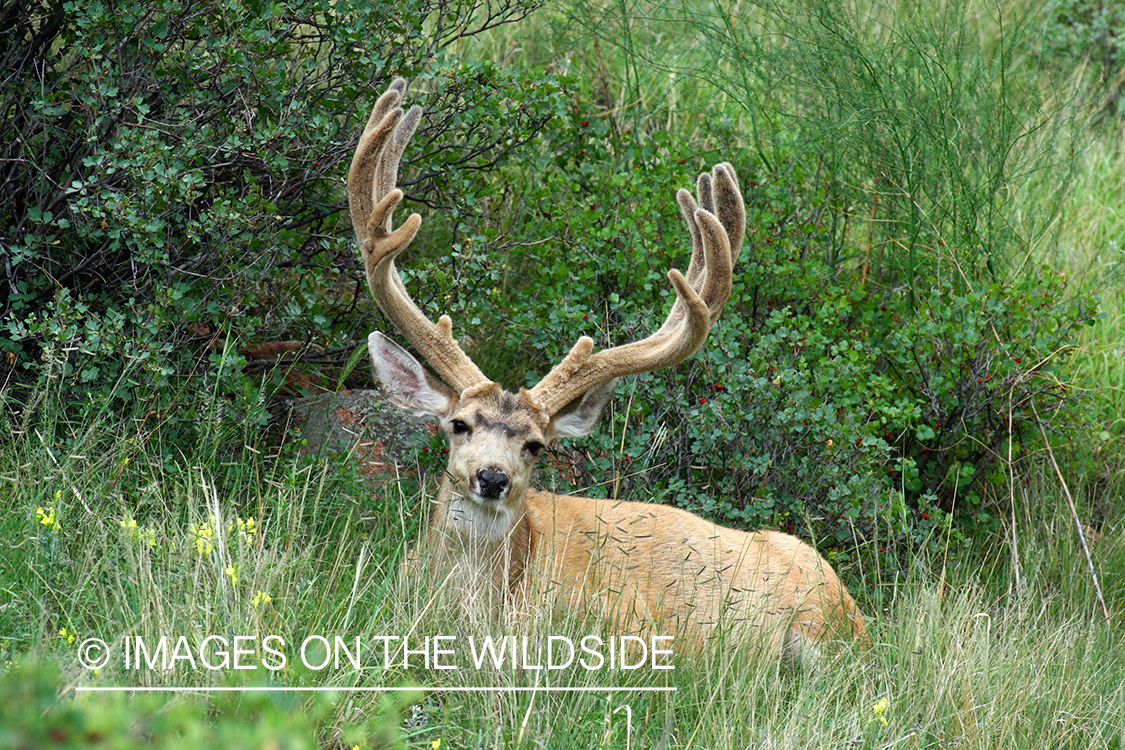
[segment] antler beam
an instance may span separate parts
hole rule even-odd
[[[368,286],[379,307],[447,384],[460,392],[489,386],[491,382],[461,349],[452,335],[452,324],[449,316],[441,316],[435,326],[410,298],[397,272],[394,259],[411,244],[421,225],[421,217],[414,213],[397,229],[393,229],[392,214],[403,198],[403,192],[396,187],[400,160],[420,121],[422,110],[417,105],[405,113],[399,105],[406,90],[406,81],[400,77],[393,82],[375,104],[356,149],[348,175],[348,191],[351,220],[362,252]]]

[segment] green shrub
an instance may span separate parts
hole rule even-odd
[[[724,157],[735,157],[748,207],[748,235],[730,301],[704,348],[689,364],[628,380],[605,427],[583,443],[587,461],[576,475],[556,479],[559,490],[658,498],[738,527],[780,526],[842,549],[857,540],[877,541],[885,550],[944,544],[952,511],[963,521],[960,533],[990,530],[1003,507],[984,494],[984,479],[1025,455],[1037,414],[1063,428],[1073,420],[1075,390],[1067,359],[1080,325],[1092,321],[1096,307],[1047,268],[1005,282],[929,280],[913,289],[893,286],[882,265],[856,266],[855,238],[843,231],[848,203],[834,184],[792,162],[773,171],[742,153],[707,151],[683,160],[679,148],[659,132],[648,138],[577,107],[550,132],[553,149],[542,154],[535,183],[512,182],[522,201],[509,230],[525,240],[509,249],[506,274],[493,235],[483,234],[459,247],[460,260],[490,271],[476,275],[474,293],[445,296],[432,303],[470,331],[478,361],[493,363],[485,370],[511,387],[534,384],[580,335],[600,330],[599,347],[642,338],[656,328],[672,303],[666,270],[686,265],[689,243],[672,197],[699,170]],[[449,269],[430,268],[429,280],[442,279]]]
[[[312,0],[283,4],[144,0],[138,3],[69,2],[13,5],[0,30],[5,59],[0,109],[0,167],[5,196],[0,208],[0,350],[22,382],[41,386],[44,375],[59,375],[83,419],[90,399],[142,400],[158,412],[171,411],[182,427],[207,422],[206,401],[223,403],[234,421],[259,409],[259,389],[245,382],[240,347],[249,342],[280,339],[319,343],[343,363],[357,337],[355,308],[366,295],[347,220],[341,180],[368,105],[393,75],[420,76],[415,100],[433,110],[417,140],[407,188],[415,198],[473,210],[465,187],[534,135],[556,108],[557,88],[543,75],[518,77],[497,65],[459,61],[446,51],[453,42],[525,17],[538,0],[503,2],[486,20],[475,17],[475,3],[379,3]],[[199,393],[198,376],[212,377],[218,392]]]
[[[125,697],[121,694],[86,694],[77,698],[60,698],[61,679],[53,667],[28,661],[9,666],[0,676],[0,750],[40,750],[44,748],[91,748],[183,750],[222,748],[229,750],[344,748],[402,748],[392,708],[386,704],[383,712],[349,728],[336,727],[336,700],[324,693],[308,700],[296,693],[241,692],[221,695],[211,704],[192,698],[167,703],[166,696]]]

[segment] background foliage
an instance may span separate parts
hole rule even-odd
[[[243,750],[274,748],[278,750],[302,750],[323,747],[363,747],[390,750],[403,746],[393,725],[397,717],[389,701],[364,724],[351,727],[342,733],[331,725],[332,700],[324,694],[311,701],[298,701],[289,696],[247,694],[218,700],[214,706],[195,701],[171,707],[150,696],[128,700],[120,694],[109,699],[80,703],[60,699],[56,691],[60,676],[52,668],[31,663],[15,665],[0,677],[0,695],[6,696],[0,711],[0,746],[6,750],[37,750],[41,748],[96,748],[177,750],[198,747]]]
[[[432,94],[419,99],[440,114],[429,118],[410,160],[409,186],[421,198],[444,204],[536,133],[557,107],[557,91],[549,81],[539,83],[488,62],[448,60],[444,52],[451,44],[524,17],[536,4],[502,1],[478,16],[479,3],[419,0],[411,3],[144,2],[140,3],[8,2],[0,29],[4,62],[0,128],[3,204],[0,214],[0,250],[3,254],[0,311],[7,334],[2,347],[24,382],[34,382],[42,367],[57,367],[76,382],[73,401],[144,399],[158,410],[175,407],[183,427],[203,417],[198,398],[182,397],[205,371],[220,367],[226,374],[213,380],[236,420],[258,406],[256,392],[239,376],[239,348],[251,341],[286,339],[338,352],[355,341],[354,316],[363,288],[354,274],[353,244],[341,222],[341,180],[368,103],[391,75],[421,76]]]
[[[581,332],[598,327],[604,345],[642,337],[668,306],[667,268],[683,262],[684,239],[669,197],[697,171],[731,158],[743,173],[751,227],[730,306],[704,354],[685,368],[639,377],[610,429],[588,443],[582,485],[632,496],[645,485],[669,488],[678,504],[735,526],[776,525],[844,546],[856,539],[915,544],[953,510],[964,530],[991,529],[1008,502],[984,481],[1026,457],[1040,414],[1058,430],[1073,430],[1074,377],[1067,365],[1081,326],[1095,319],[1093,299],[1045,263],[1050,234],[1074,168],[1076,108],[1058,97],[1048,71],[1033,88],[1020,79],[1036,17],[1031,8],[999,6],[994,17],[966,16],[963,2],[912,15],[874,4],[867,13],[810,0],[693,15],[686,22],[705,50],[678,67],[654,56],[642,38],[665,18],[646,25],[612,7],[581,6],[582,30],[593,34],[595,61],[551,57],[506,66],[471,53],[478,37],[532,13],[535,4],[176,4],[12,4],[6,26],[4,265],[3,319],[16,380],[42,392],[50,381],[78,415],[142,401],[144,431],[173,446],[215,429],[251,441],[278,375],[250,380],[246,345],[279,340],[325,364],[343,364],[370,322],[338,182],[367,101],[393,74],[415,76],[415,97],[430,111],[404,168],[403,184],[431,217],[405,274],[425,308],[452,312],[486,370],[512,387],[535,381]],[[690,76],[698,91],[689,108],[645,107],[639,68]],[[1035,212],[1022,211],[1025,187],[1048,171],[1058,179],[1040,181]],[[622,79],[607,72],[601,43],[626,62]],[[1049,54],[1060,31],[1034,50]]]
[[[627,380],[592,437],[553,449],[575,459],[566,472],[540,471],[549,488],[677,504],[730,526],[783,528],[810,540],[831,559],[872,617],[878,647],[869,671],[795,679],[775,666],[698,664],[678,678],[688,704],[647,703],[648,743],[742,747],[816,735],[871,748],[922,737],[933,746],[1121,746],[1120,627],[1100,620],[1121,615],[1125,383],[1119,98],[1121,19],[1112,3],[999,0],[714,3],[476,0],[89,3],[9,0],[0,7],[0,355],[0,505],[0,657],[36,652],[64,666],[63,682],[85,679],[58,633],[145,632],[413,628],[427,610],[393,610],[390,572],[426,501],[405,482],[370,490],[346,458],[326,466],[266,433],[266,405],[299,382],[328,388],[369,383],[356,342],[386,323],[372,314],[344,208],[343,173],[368,106],[392,77],[404,74],[427,113],[401,173],[409,206],[425,216],[422,233],[399,265],[414,297],[431,315],[448,313],[481,369],[510,388],[533,383],[585,332],[607,347],[647,336],[671,306],[666,270],[686,265],[689,243],[672,196],[721,159],[734,162],[748,203],[748,232],[731,299],[702,352],[680,367]],[[532,703],[429,698],[413,747],[447,736],[471,747],[628,744],[607,718],[614,705],[585,699],[537,714]],[[308,729],[326,746],[383,709],[357,701],[293,708],[233,707],[263,718],[253,743]],[[19,673],[3,689],[77,736],[91,715],[50,698],[54,675]],[[320,378],[299,381],[251,352],[272,343]],[[175,737],[212,729],[199,713],[155,714]],[[442,467],[440,440],[417,454],[422,485]],[[137,737],[127,709],[104,711],[125,745]],[[878,696],[890,698],[890,729],[869,715]],[[264,530],[253,543],[230,524],[250,517]],[[429,676],[354,674],[351,685]],[[200,534],[226,528],[226,547]]]

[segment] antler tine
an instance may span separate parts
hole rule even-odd
[[[698,204],[686,190],[677,191],[677,199],[692,237],[692,256],[686,276],[673,268],[667,275],[676,293],[676,299],[666,320],[658,330],[646,339],[594,353],[592,339],[582,336],[567,356],[526,394],[539,409],[551,416],[595,386],[616,377],[659,369],[679,363],[699,349],[730,295],[734,265],[740,253],[745,231],[745,208],[733,167],[727,162],[716,166],[710,175],[704,173],[697,181]]]
[[[402,112],[398,107],[406,85],[405,79],[399,78],[394,80],[377,101],[365,126],[351,164],[348,177],[349,208],[353,227],[362,248],[367,237],[367,224],[376,202],[386,194],[375,195],[374,186],[380,152],[389,132],[397,123],[397,118],[388,121],[388,115],[393,111]]]
[[[399,276],[394,260],[413,240],[421,225],[421,217],[414,213],[396,230],[391,217],[404,196],[396,186],[399,166],[404,151],[420,122],[422,111],[417,105],[404,114],[399,105],[405,93],[406,81],[400,77],[394,81],[376,102],[354,154],[348,177],[349,208],[364,262],[368,286],[379,307],[445,382],[459,392],[492,384],[461,349],[452,335],[452,324],[449,316],[441,316],[435,326],[410,298]]]
[[[715,177],[707,173],[701,173],[697,179],[697,204],[688,191],[682,189],[677,192],[677,200],[692,237],[692,254],[686,277],[692,287],[698,289],[701,277],[706,269],[705,257],[700,228],[695,217],[695,211],[700,208],[718,218],[727,233],[732,254],[731,267],[736,266],[742,245],[745,231],[745,211],[735,172],[731,164],[724,162],[714,167]],[[678,301],[662,329],[676,324],[683,315],[683,310]],[[723,306],[721,302],[715,309],[713,323]],[[720,184],[720,190],[713,189],[714,184]]]

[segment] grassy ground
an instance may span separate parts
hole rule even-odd
[[[208,671],[181,658],[169,672],[125,663],[125,640],[140,637],[151,646],[163,635],[187,635],[195,644],[208,635],[284,638],[288,667],[268,676],[280,685],[352,687],[416,685],[459,689],[493,685],[613,688],[611,692],[480,693],[435,691],[403,697],[410,747],[481,747],[978,747],[1119,747],[1125,736],[1125,665],[1119,659],[1125,636],[1118,623],[1125,608],[1125,541],[1116,527],[1091,540],[1112,620],[1104,623],[1070,518],[1060,511],[1056,485],[1033,483],[1019,525],[1016,554],[1008,547],[990,559],[968,549],[950,550],[942,560],[913,561],[899,580],[866,579],[883,594],[874,597],[854,572],[847,578],[864,603],[884,599],[884,611],[869,611],[875,647],[866,656],[849,650],[828,655],[814,671],[717,648],[674,658],[675,670],[474,668],[467,642],[486,635],[439,586],[395,588],[392,563],[403,538],[395,517],[414,514],[421,498],[401,496],[392,487],[369,492],[356,480],[340,481],[341,467],[278,460],[254,474],[233,468],[253,464],[245,454],[224,465],[195,465],[176,477],[155,470],[163,458],[142,453],[131,461],[147,482],[123,493],[119,512],[95,510],[81,500],[121,493],[115,459],[92,469],[79,443],[66,456],[33,442],[18,455],[5,453],[5,479],[20,471],[21,512],[5,514],[3,646],[11,655],[32,651],[63,664],[66,686],[261,684],[269,669]],[[298,646],[310,634],[364,643],[359,669],[346,662],[316,670],[300,668]],[[392,648],[390,669],[374,635],[408,637],[411,649],[423,650],[426,637],[449,636],[452,654],[434,658],[460,669],[426,668],[426,656]],[[338,697],[328,727],[341,727],[374,711],[380,698],[367,692]],[[546,612],[526,632],[532,645],[560,635],[578,642],[588,629]],[[110,664],[95,673],[80,666],[78,648],[88,637],[101,637],[114,649]],[[243,663],[280,663],[259,647]],[[671,687],[676,692],[629,692],[636,687]],[[110,457],[127,446],[101,445]],[[1012,574],[1013,557],[1019,558],[1019,584]],[[47,525],[37,507],[55,511]],[[93,704],[106,697],[86,694],[81,700]],[[321,658],[314,644],[307,661]]]
[[[318,461],[219,434],[197,446],[169,446],[150,439],[152,426],[107,409],[91,421],[68,423],[50,388],[38,394],[8,393],[6,437],[0,447],[0,657],[19,660],[28,653],[60,663],[66,687],[97,685],[198,686],[263,682],[320,687],[537,685],[615,689],[585,692],[498,693],[436,690],[399,696],[407,745],[416,748],[836,748],[840,747],[1117,748],[1125,745],[1125,631],[1125,504],[1121,499],[1125,427],[1125,219],[1119,127],[1102,126],[1082,149],[1076,178],[1045,253],[1076,281],[1098,290],[1104,314],[1074,357],[1089,386],[1089,430],[1057,447],[1098,577],[1096,589],[1063,489],[1050,467],[1018,479],[1016,511],[994,535],[925,559],[907,559],[897,574],[852,567],[842,573],[871,619],[874,647],[868,655],[844,649],[812,671],[717,648],[695,656],[680,655],[673,670],[536,670],[427,668],[419,654],[386,668],[371,636],[457,636],[459,645],[485,632],[464,618],[439,583],[423,589],[395,581],[394,568],[426,499],[402,484],[366,486],[344,460]],[[662,127],[691,142],[691,113],[702,95],[689,74],[707,61],[707,50],[682,8],[554,4],[528,24],[499,30],[480,54],[565,66],[582,77],[580,94],[636,116],[645,128]],[[280,671],[191,668],[184,659],[172,670],[127,668],[122,660],[127,636],[155,643],[161,635],[282,637],[288,666]],[[363,663],[310,670],[297,667],[299,646],[308,635],[365,639]],[[382,698],[372,692],[338,694],[319,727],[323,744],[337,742],[342,729],[378,712]],[[527,632],[533,644],[553,635],[584,636],[585,627],[544,611]],[[116,657],[95,673],[79,665],[79,646],[91,636],[105,639]],[[735,130],[754,132],[753,112],[742,110]],[[314,697],[297,696],[291,710],[311,709]],[[108,698],[86,694],[79,700],[91,705]],[[1034,186],[1023,210],[1034,211]]]

